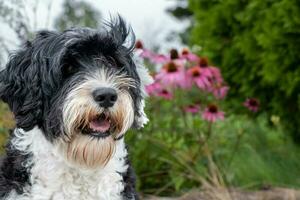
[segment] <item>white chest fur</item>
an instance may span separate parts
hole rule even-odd
[[[116,150],[111,159],[104,168],[91,171],[75,168],[66,164],[64,160],[51,143],[46,140],[40,129],[35,128],[28,132],[24,132],[23,130],[17,130],[16,134],[17,136],[12,142],[16,148],[22,151],[31,152],[33,156],[29,163],[23,163],[27,165],[34,164],[30,171],[30,180],[32,185],[26,189],[26,192],[20,196],[13,191],[5,200],[89,200],[117,200],[122,199],[121,194],[124,188],[123,179],[120,173],[125,173],[128,167],[125,162],[124,157],[126,157],[127,153],[123,139],[117,141]]]

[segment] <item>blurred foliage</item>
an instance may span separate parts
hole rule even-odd
[[[300,3],[296,0],[267,0],[263,1],[259,0],[252,0],[248,1],[244,0],[189,0],[189,9],[194,13],[194,20],[191,33],[190,44],[195,45],[200,45],[203,49],[202,53],[211,58],[213,62],[220,66],[225,78],[231,87],[231,95],[237,97],[254,96],[260,99],[264,108],[270,114],[275,114],[281,117],[287,130],[291,132],[296,142],[300,142],[300,62],[299,58],[300,48]]]
[[[63,12],[56,18],[55,27],[56,29],[61,31],[74,27],[82,26],[84,27],[97,28],[99,25],[99,21],[100,23],[101,16],[100,12],[91,6],[90,4],[83,1],[78,1],[66,0],[63,5]]]
[[[254,96],[260,99],[264,108],[270,115],[275,114],[281,117],[286,129],[291,133],[295,142],[300,142],[300,71],[298,54],[300,53],[300,3],[296,0],[268,0],[264,1],[256,0],[187,0],[185,5],[182,1],[177,1],[177,6],[171,9],[174,16],[180,19],[189,19],[192,25],[185,31],[181,35],[183,42],[188,42],[192,46],[201,46],[201,53],[212,59],[214,63],[221,67],[225,78],[231,86],[231,90],[230,95],[239,98]],[[181,15],[178,15],[177,10],[180,10]],[[192,17],[189,16],[192,11]],[[235,100],[231,106],[234,106]]]
[[[9,109],[7,105],[2,102],[0,102],[0,153],[3,153],[4,149],[4,147],[10,128],[11,130],[14,126],[14,123],[13,116]]]
[[[16,35],[17,39],[21,42],[25,42],[27,39],[31,37],[28,17],[26,14],[25,6],[25,2],[24,1],[14,0],[6,1],[8,0],[0,0],[0,20],[2,23],[2,27],[4,23],[5,24],[13,30]],[[3,60],[5,60],[5,57],[8,56],[10,50],[10,46],[16,46],[15,41],[8,39],[6,35],[2,34],[4,35],[0,35],[0,70],[4,65]]]
[[[252,114],[246,115],[231,115],[222,122],[213,124],[211,137],[209,141],[209,149],[205,148],[203,131],[208,130],[207,123],[201,119],[199,114],[195,115],[188,113],[183,113],[181,109],[172,101],[163,101],[156,98],[151,98],[147,105],[147,111],[150,122],[145,128],[139,131],[133,131],[127,134],[127,141],[130,153],[130,158],[137,173],[139,191],[146,193],[165,195],[174,195],[202,186],[202,177],[213,183],[214,174],[206,168],[209,162],[207,155],[207,151],[209,150],[221,176],[224,180],[224,184],[230,187],[234,186],[252,189],[269,186],[300,187],[300,159],[299,161],[300,148],[294,145],[278,120],[271,121],[264,113],[257,117]],[[198,134],[198,140],[194,139]]]
[[[27,15],[26,7],[24,1],[14,0],[6,1],[8,0],[0,0],[0,20],[4,23],[8,25],[11,29],[13,29],[16,34],[18,39],[22,42],[24,42],[30,38],[30,28],[29,21],[30,21]]]
[[[168,12],[174,16],[175,17],[179,19],[183,20],[192,16],[193,13],[188,9],[187,8],[185,5],[177,5],[177,6],[172,8],[168,8],[167,11]]]
[[[174,6],[170,7],[166,9],[167,12],[172,15],[179,20],[186,20],[191,21],[193,18],[193,12],[188,7],[188,1],[186,0],[177,0]],[[190,40],[190,33],[192,29],[192,26],[188,26],[185,31],[179,32],[177,33],[181,39],[181,42],[185,44],[188,44]]]
[[[34,36],[34,32],[37,31],[37,21],[39,21],[37,14],[39,9],[41,9],[39,6],[42,1],[40,0],[26,0],[22,1],[16,0],[0,0],[0,21],[4,24],[16,34],[18,41],[14,41],[9,37],[5,38],[5,34],[0,36],[0,65],[3,60],[6,60],[2,58],[8,55],[11,50],[11,46],[15,47],[27,41],[27,40],[31,40]],[[78,0],[74,1],[70,0],[65,0],[63,4],[62,13],[56,17],[54,27],[57,30],[62,31],[69,28],[77,26],[81,26],[93,28],[97,28],[101,19],[101,13],[93,7],[87,2]],[[44,23],[45,29],[49,25],[51,8],[53,2],[50,1],[47,6],[48,17]]]

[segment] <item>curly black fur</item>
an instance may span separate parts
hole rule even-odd
[[[126,200],[134,199],[137,200],[139,199],[139,197],[135,190],[135,188],[136,176],[134,171],[132,167],[129,159],[127,155],[125,159],[126,160],[126,164],[129,166],[127,172],[126,172],[123,174],[122,174],[124,182],[126,183],[124,190],[122,193],[123,194],[123,198]]]

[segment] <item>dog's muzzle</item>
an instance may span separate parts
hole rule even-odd
[[[115,132],[115,121],[113,117],[109,111],[109,109],[113,107],[117,100],[118,96],[116,90],[112,88],[106,87],[102,87],[95,89],[92,93],[93,98],[96,103],[97,103],[99,107],[103,108],[104,110],[103,112],[91,117],[88,121],[89,122],[82,127],[80,127],[82,133],[91,136],[103,138],[106,137]]]

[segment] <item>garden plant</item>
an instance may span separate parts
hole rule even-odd
[[[207,189],[212,188],[243,187],[252,189],[262,187],[266,185],[283,186],[300,186],[300,180],[292,178],[299,173],[300,162],[296,158],[299,150],[284,132],[280,120],[277,116],[268,117],[263,111],[259,99],[251,97],[246,98],[237,105],[242,112],[235,112],[226,102],[230,86],[226,83],[219,68],[210,63],[207,58],[196,55],[186,48],[179,51],[173,48],[165,55],[152,52],[143,46],[139,40],[136,44],[136,52],[145,65],[147,65],[155,81],[146,88],[150,97],[147,103],[147,113],[150,118],[150,122],[143,131],[137,131],[131,134],[129,139],[134,165],[137,170],[140,188],[144,193],[159,194],[174,194],[195,188],[203,187]]]

